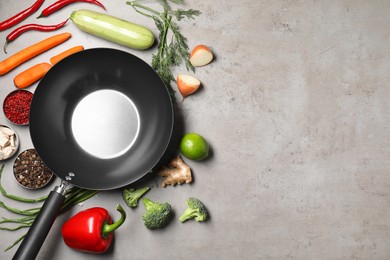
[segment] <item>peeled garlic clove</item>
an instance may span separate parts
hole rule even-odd
[[[10,129],[6,127],[1,127],[0,130],[1,132],[8,136],[13,136],[15,133]]]
[[[10,146],[6,147],[5,147],[2,152],[3,152],[3,153],[5,157],[9,157],[12,153],[14,150],[14,148]]]
[[[13,134],[10,138],[10,146],[16,147],[15,146],[15,137]]]
[[[0,146],[3,147],[7,146],[9,143],[9,137],[5,135],[1,132],[0,133]]]

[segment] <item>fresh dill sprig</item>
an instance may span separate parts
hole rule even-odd
[[[171,86],[171,82],[176,80],[172,72],[173,67],[178,66],[184,61],[187,70],[195,71],[194,66],[190,63],[189,56],[189,49],[186,37],[181,32],[178,22],[184,19],[191,20],[202,13],[199,10],[189,9],[188,10],[178,9],[173,10],[168,1],[169,0],[153,0],[154,2],[160,5],[162,10],[156,10],[144,4],[144,2],[151,2],[144,0],[126,1],[126,3],[134,8],[135,11],[145,16],[153,19],[156,27],[159,31],[159,40],[157,53],[152,55],[152,67],[160,77],[172,96],[175,92]],[[184,0],[170,0],[169,1],[178,4],[184,4]]]

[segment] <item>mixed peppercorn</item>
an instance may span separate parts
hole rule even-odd
[[[17,181],[23,186],[30,189],[35,189],[40,188],[44,186],[49,182],[53,175],[53,173],[46,167],[41,158],[37,153],[35,149],[28,149],[20,154],[16,159],[14,163],[13,169],[14,171],[14,175]]]
[[[5,98],[3,106],[4,113],[7,118],[12,122],[19,125],[26,125],[29,121],[29,117],[30,107],[33,95],[31,92],[24,90],[17,90],[12,92]]]

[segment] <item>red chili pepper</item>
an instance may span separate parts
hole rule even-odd
[[[47,32],[56,30],[62,27],[66,24],[69,19],[66,19],[66,20],[58,24],[54,25],[47,25],[31,24],[27,24],[23,26],[17,28],[13,31],[6,37],[6,41],[3,48],[5,53],[7,53],[6,48],[9,43],[13,41],[22,34],[27,31],[34,30]]]
[[[73,3],[80,2],[91,3],[99,6],[106,10],[106,9],[99,1],[95,0],[60,0],[56,2],[44,9],[40,15],[36,18],[46,17],[60,9],[68,5]]]
[[[42,4],[43,4],[44,0],[37,0],[33,5],[23,11],[4,21],[0,23],[0,31],[6,30],[7,29],[19,23],[25,19],[39,9]]]
[[[121,217],[117,222],[113,223],[108,211],[104,208],[96,207],[85,210],[78,213],[68,220],[62,227],[62,233],[63,239],[67,246],[80,251],[95,253],[103,253],[109,248],[113,237],[113,231],[122,225],[126,218],[126,213],[122,207],[118,204],[116,209],[121,213]]]

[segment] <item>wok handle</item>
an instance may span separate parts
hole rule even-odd
[[[65,199],[65,191],[66,185],[62,182],[61,186],[57,186],[49,195],[42,207],[39,213],[22,242],[15,254],[13,258],[15,260],[28,260],[35,259],[47,236],[62,206]]]

